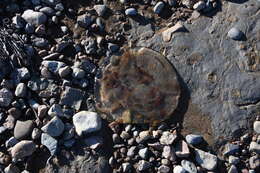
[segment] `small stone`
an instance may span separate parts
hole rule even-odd
[[[80,136],[85,133],[89,133],[99,131],[101,128],[102,123],[101,120],[100,116],[95,112],[87,111],[81,111],[77,113],[73,116],[73,123],[75,127],[76,133]]]
[[[161,161],[162,165],[170,165],[171,162],[167,159],[162,159]]]
[[[256,155],[249,158],[249,164],[251,169],[255,169],[260,167],[260,158]]]
[[[197,169],[194,163],[191,162],[187,160],[182,160],[181,163],[182,166],[187,172],[192,173],[197,173]]]
[[[241,160],[237,157],[230,155],[229,158],[229,163],[235,165],[237,165],[240,161]]]
[[[165,165],[161,165],[158,169],[158,172],[161,173],[167,173],[171,170],[170,169],[169,167]]]
[[[36,146],[33,141],[24,140],[18,143],[12,148],[11,153],[13,159],[16,160],[21,159],[28,156],[32,155],[32,153],[36,150]]]
[[[16,123],[14,130],[14,137],[19,140],[24,139],[29,136],[30,136],[33,129],[33,127],[34,125],[32,120],[23,121],[19,121],[19,119]]]
[[[126,173],[130,171],[132,167],[130,163],[126,162],[127,163],[123,163],[122,166],[123,172]]]
[[[9,164],[4,170],[4,173],[20,173],[20,171],[18,167],[13,164]]]
[[[257,152],[255,153],[260,154],[260,144],[259,144],[256,142],[252,141],[250,144],[249,149],[250,152]]]
[[[9,148],[15,146],[19,141],[14,137],[12,137],[8,139],[5,143],[6,148]]]
[[[52,117],[57,116],[62,117],[64,115],[61,107],[59,104],[53,104],[48,111],[48,115]]]
[[[119,50],[119,46],[115,44],[111,43],[108,43],[108,50],[111,52],[117,52]]]
[[[76,67],[73,68],[72,77],[79,79],[81,79],[85,77],[85,71],[79,68],[74,68]]]
[[[9,109],[8,112],[8,113],[16,119],[20,119],[18,118],[20,117],[22,113],[21,112],[18,108],[13,107]]]
[[[182,166],[178,165],[174,167],[173,172],[174,173],[186,173],[186,171]]]
[[[70,148],[75,144],[76,140],[74,139],[69,139],[71,140],[66,140],[63,144],[65,147]]]
[[[20,97],[26,97],[27,90],[27,86],[23,83],[19,83],[16,88],[15,92],[15,96]]]
[[[176,148],[175,147],[175,152],[176,156],[181,158],[185,157],[189,157],[190,152],[187,144],[185,141],[182,140],[178,142]]]
[[[167,159],[171,161],[175,161],[176,160],[175,155],[173,148],[174,147],[168,146],[164,146],[162,154],[162,157]]]
[[[224,148],[224,150],[223,155],[226,156],[231,155],[239,151],[239,146],[235,144],[227,143]]]
[[[48,7],[44,7],[39,10],[39,11],[47,15],[48,16],[52,16],[56,13],[55,12],[52,8]]]
[[[160,1],[161,2],[159,2],[155,5],[153,9],[154,13],[159,14],[161,13],[165,5],[164,3]]]
[[[64,91],[62,93],[60,103],[61,105],[65,105],[75,109],[78,110],[80,109],[84,94],[84,92],[79,89],[74,88],[66,86]]]
[[[217,157],[214,155],[207,152],[201,151],[203,150],[195,149],[196,158],[195,158],[198,164],[202,167],[208,170],[210,170],[210,171],[215,169],[217,165]]]
[[[79,25],[80,26],[84,28],[87,28],[90,24],[91,26],[91,24],[93,21],[92,17],[90,17],[92,16],[88,14],[84,14],[80,16],[78,16],[77,21],[77,22]]]
[[[254,131],[258,134],[260,134],[260,121],[255,121],[253,125],[253,127]]]
[[[15,26],[16,28],[20,29],[24,27],[25,23],[23,19],[20,15],[17,15],[12,18],[12,22]]]
[[[37,12],[29,9],[29,10],[24,11],[22,15],[22,18],[27,22],[33,25],[39,26],[37,25],[43,24],[47,21],[47,17],[44,13],[40,12]]]
[[[127,152],[127,156],[129,157],[133,157],[135,154],[136,150],[136,146],[133,146],[129,148]]]
[[[234,27],[229,30],[227,36],[228,34],[228,37],[234,40],[240,40],[243,35],[242,31],[241,31],[238,29]]]
[[[6,129],[10,129],[9,130],[14,128],[15,126],[15,118],[13,116],[9,115],[8,115],[6,119],[4,124],[3,125]],[[2,128],[1,130],[3,130]]]
[[[38,114],[37,114],[39,118],[44,118],[45,117],[48,110],[48,107],[45,105],[42,105],[38,106]]]
[[[144,160],[140,160],[138,163],[138,169],[139,171],[143,171],[148,169],[152,166],[151,163],[148,162]]]
[[[169,28],[162,32],[162,35],[163,41],[168,42],[171,40],[172,36],[173,33],[183,31],[185,30],[185,26],[181,23],[183,22],[179,22],[177,23],[173,26]]]
[[[199,11],[203,10],[206,6],[206,3],[204,1],[200,1],[198,2],[193,5],[193,9]]]
[[[150,131],[143,131],[141,132],[140,132],[138,137],[136,138],[136,142],[139,143],[143,143],[144,142],[152,137],[150,133]]]
[[[190,134],[185,137],[185,138],[187,142],[188,143],[192,145],[197,145],[201,143],[202,141],[203,143],[203,137],[200,135],[198,135]]]
[[[125,131],[122,131],[120,135],[121,138],[124,139],[128,139],[132,137],[129,135],[130,134]]]
[[[161,138],[160,139],[160,143],[164,145],[170,145],[176,140],[177,136],[177,135],[167,131],[165,131],[164,133],[163,131]]]
[[[58,141],[54,138],[50,136],[46,133],[42,133],[41,138],[41,144],[47,147],[51,154],[52,155],[54,155],[56,153],[58,145]]]
[[[56,116],[54,117],[45,125],[41,128],[42,131],[48,134],[53,137],[59,136],[63,133],[64,129],[64,124],[61,119]]]
[[[96,149],[100,147],[103,143],[103,138],[99,136],[90,136],[92,137],[87,138],[84,140],[87,146],[91,148],[92,149]]]
[[[148,155],[148,151],[149,151],[147,147],[146,148],[140,149],[138,153],[141,158],[143,159],[147,159]]]
[[[238,171],[236,167],[236,166],[233,165],[229,168],[228,173],[238,173]]]
[[[34,128],[32,132],[32,135],[31,136],[33,140],[35,140],[41,137],[41,132],[38,128]]]
[[[63,77],[61,78],[68,76],[71,72],[71,68],[69,66],[65,66],[65,67],[60,68],[58,72],[60,77]]]
[[[0,152],[0,164],[4,165],[8,165],[11,161],[11,157],[8,155],[2,152]]]
[[[103,16],[105,13],[107,9],[106,5],[94,5],[94,8],[96,12],[99,16]]]
[[[12,101],[13,97],[13,96],[12,92],[5,88],[2,88],[0,91],[0,106],[5,107],[9,106]]]
[[[135,8],[129,8],[125,10],[125,14],[128,16],[133,16],[137,15],[137,12]]]
[[[66,64],[62,62],[58,61],[53,61],[45,60],[47,61],[42,61],[42,63],[41,63],[44,67],[48,68],[48,70],[55,74],[58,74],[59,69],[66,66]]]

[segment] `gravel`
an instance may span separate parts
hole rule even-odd
[[[11,154],[13,159],[16,160],[21,159],[28,156],[32,155],[32,153],[36,150],[36,146],[33,141],[26,140],[22,140],[22,141],[18,143],[13,147],[12,146]]]
[[[31,10],[27,10],[23,12],[22,17],[26,22],[31,24],[37,26],[41,24],[43,24],[47,21],[47,17],[44,13]]]
[[[202,167],[206,169],[211,171],[215,169],[217,166],[217,156],[214,155],[210,153],[202,151],[203,150],[196,149],[195,152],[196,158],[195,158],[197,163]]]
[[[31,136],[31,133],[33,129],[34,125],[33,121],[31,120],[23,121],[19,121],[19,119],[16,123],[14,130],[14,137],[19,140],[25,139],[26,137]]]

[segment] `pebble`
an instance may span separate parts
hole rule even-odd
[[[92,149],[94,149],[94,150],[100,147],[103,143],[103,138],[99,136],[92,136],[87,138],[84,140],[84,141],[86,145]]]
[[[58,72],[59,76],[63,78],[67,76],[71,73],[71,68],[69,66],[65,66],[65,67],[60,68]]]
[[[195,149],[196,158],[195,156],[195,158],[197,163],[202,167],[208,170],[210,170],[210,171],[215,169],[217,165],[217,157],[214,155],[210,153],[202,151],[203,150]]]
[[[260,167],[260,160],[259,156],[256,155],[249,158],[249,164],[251,169],[255,169]]]
[[[185,26],[181,23],[183,22],[179,22],[177,23],[173,26],[169,28],[162,32],[162,35],[163,41],[168,42],[171,40],[172,36],[172,34],[176,32],[183,31],[185,30]]]
[[[120,135],[121,138],[124,139],[130,139],[132,137],[129,135],[130,134],[125,131],[122,131]]]
[[[130,163],[126,162],[127,163],[123,163],[122,166],[123,172],[126,173],[130,171],[132,167]]]
[[[13,159],[16,160],[21,159],[28,156],[32,155],[32,153],[36,150],[36,146],[34,142],[32,141],[26,140],[22,140],[22,141],[18,143],[12,148],[11,153]]]
[[[12,92],[5,88],[2,88],[0,91],[0,106],[4,107],[8,107],[12,101],[13,97],[13,96]]]
[[[73,77],[79,79],[81,79],[85,77],[85,71],[79,68],[74,68],[76,67],[72,68],[73,69],[72,76]]]
[[[108,50],[111,52],[117,52],[119,50],[119,46],[113,43],[108,43]]]
[[[169,167],[165,165],[161,165],[158,169],[158,172],[161,173],[166,173],[170,172],[170,168]]]
[[[141,158],[143,159],[147,159],[149,150],[148,150],[147,146],[146,148],[140,149],[138,153]]]
[[[107,9],[106,5],[94,5],[94,8],[96,12],[98,15],[99,16],[103,16],[105,13]]]
[[[182,140],[178,142],[176,148],[175,147],[175,152],[176,156],[182,158],[189,157],[190,153],[187,143],[184,141]]]
[[[39,11],[47,15],[48,16],[52,16],[56,13],[55,12],[52,8],[48,7],[44,7],[39,10]]]
[[[260,134],[260,121],[255,121],[253,125],[253,127],[254,131],[258,134]]]
[[[136,139],[137,144],[138,143],[142,143],[151,138],[152,137],[150,133],[150,131],[142,131],[142,133],[141,131]]]
[[[151,163],[148,162],[144,160],[140,160],[138,163],[138,169],[139,171],[143,171],[148,169],[152,166]]]
[[[64,114],[62,110],[62,107],[58,104],[53,104],[48,111],[48,115],[52,117],[53,117],[57,116],[62,117]]]
[[[4,173],[20,173],[20,171],[18,167],[13,164],[9,164],[4,170]]]
[[[41,138],[41,144],[47,147],[50,152],[51,155],[54,155],[56,153],[58,145],[58,141],[57,140],[46,133],[42,133]]]
[[[87,14],[82,14],[84,15],[78,16],[77,21],[77,22],[79,25],[80,26],[84,28],[87,28],[90,24],[91,26],[92,21],[93,23],[93,18],[92,20],[91,15]]]
[[[237,166],[232,165],[231,166],[228,171],[228,173],[238,173],[238,171],[236,167]]]
[[[39,139],[41,136],[41,132],[38,128],[34,128],[32,132],[32,135],[31,136],[33,140]]]
[[[38,109],[37,113],[38,111],[37,116],[42,119],[43,118],[45,117],[48,110],[48,107],[45,105],[40,105],[40,107],[39,105],[37,109]]]
[[[206,3],[204,1],[200,1],[198,2],[193,5],[193,9],[199,11],[203,10],[206,6]]]
[[[173,172],[174,173],[186,173],[186,171],[182,166],[178,165],[174,167]]]
[[[237,157],[230,155],[229,158],[229,163],[235,165],[237,165],[240,161],[241,160]]]
[[[25,24],[24,23],[24,22],[23,18],[19,15],[17,15],[12,18],[12,22],[15,26],[15,27],[19,29],[23,28]]]
[[[185,138],[188,144],[195,145],[197,145],[201,143],[202,141],[203,143],[203,137],[200,135],[190,134],[185,137]]]
[[[6,148],[9,148],[15,146],[19,141],[14,137],[12,137],[8,139],[5,143]]]
[[[84,94],[84,92],[79,89],[74,88],[66,86],[64,91],[62,93],[60,103],[61,105],[65,105],[76,110],[79,110],[80,109]]]
[[[137,15],[137,10],[134,8],[129,8],[125,10],[125,14],[128,16],[133,16]]]
[[[24,139],[31,135],[31,133],[33,129],[34,125],[32,120],[22,121],[18,120],[16,123],[14,130],[14,137],[19,140]]]
[[[174,144],[172,143],[176,140],[177,136],[177,135],[167,131],[166,131],[162,133],[162,135],[159,140],[160,140],[160,143],[164,145],[169,145]]]
[[[181,163],[182,166],[187,172],[192,173],[197,173],[197,169],[194,163],[191,162],[187,160],[182,160]]]
[[[54,117],[45,125],[41,128],[42,131],[53,137],[55,137],[59,136],[63,133],[64,129],[64,124],[61,119],[56,116]]]
[[[66,64],[62,62],[58,61],[53,61],[45,60],[44,62],[43,60],[41,64],[45,67],[49,69],[48,70],[56,74],[58,74],[59,69],[66,66]]]
[[[133,157],[135,154],[136,150],[136,146],[132,146],[128,149],[127,154],[128,157]]]
[[[26,97],[27,92],[27,88],[26,84],[22,83],[19,83],[16,88],[15,92],[15,96],[20,97]]]
[[[171,161],[177,160],[175,158],[175,154],[172,146],[164,146],[162,154],[162,157],[167,159]]]
[[[73,116],[73,123],[75,127],[76,133],[80,136],[85,133],[89,133],[99,131],[101,128],[102,123],[101,120],[100,116],[95,112],[87,111],[81,111],[77,113]]]
[[[252,141],[250,144],[249,149],[250,152],[257,152],[255,153],[260,154],[260,144],[259,144],[256,142]]]
[[[234,144],[229,143],[225,144],[223,155],[226,156],[231,155],[239,151],[239,146],[235,144]]]
[[[24,11],[22,15],[22,17],[26,22],[31,24],[37,26],[41,24],[43,24],[47,21],[47,17],[44,13],[40,12],[37,12],[29,9],[29,10]]]
[[[9,130],[14,128],[15,126],[15,118],[13,116],[9,115],[8,115],[6,119],[4,124],[3,125],[6,129],[10,129]],[[2,128],[1,130],[6,130]]]
[[[234,40],[240,40],[243,35],[242,31],[241,31],[238,29],[234,27],[230,29],[227,34],[229,38],[233,39]]]
[[[159,14],[161,13],[165,5],[164,3],[160,1],[161,2],[159,2],[155,5],[153,9],[154,13]]]

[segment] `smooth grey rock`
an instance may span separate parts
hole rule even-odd
[[[155,5],[153,9],[154,13],[159,14],[160,14],[163,9],[165,5],[164,3],[160,1],[161,2],[159,2]]]
[[[13,147],[12,146],[11,152],[12,158],[15,160],[21,159],[28,156],[32,155],[32,153],[36,150],[36,146],[34,142],[32,141],[26,140],[22,140],[22,141],[18,143]]]
[[[138,169],[139,171],[143,171],[148,169],[152,166],[151,163],[148,162],[144,160],[140,160],[138,163]]]
[[[187,143],[184,141],[182,140],[178,142],[175,148],[175,153],[177,157],[184,158],[189,157],[190,153]]]
[[[15,82],[15,84],[21,83],[19,82],[23,80],[28,80],[31,76],[29,70],[25,67],[21,67],[23,68],[17,68],[12,72],[11,77]]]
[[[186,171],[182,166],[178,165],[174,167],[173,172],[174,173],[186,173]]]
[[[25,97],[27,93],[27,88],[26,84],[22,83],[19,83],[16,88],[15,92],[15,96],[20,97]]]
[[[88,147],[90,147],[92,149],[96,149],[100,147],[103,143],[103,138],[99,136],[92,136],[87,138],[84,140],[84,141]]]
[[[19,119],[16,123],[14,130],[14,137],[19,140],[24,139],[29,136],[30,136],[33,129],[33,127],[34,125],[32,120],[23,121],[19,121]]]
[[[65,67],[60,68],[58,72],[61,78],[62,76],[62,78],[68,76],[71,72],[71,68],[69,66],[65,66]]]
[[[56,116],[61,117],[65,116],[64,115],[63,110],[62,112],[62,107],[58,104],[53,104],[48,111],[48,115],[52,117]]]
[[[166,146],[163,147],[162,157],[167,159],[171,161],[174,161],[175,159],[175,155],[173,147],[171,146],[166,145]]]
[[[79,68],[73,67],[75,68],[71,68],[73,69],[72,76],[73,77],[79,79],[80,79],[84,78],[86,73],[85,72],[85,71]]]
[[[228,36],[229,37],[234,40],[238,40],[241,39],[242,35],[243,37],[243,33],[238,29],[234,27],[230,29],[227,34]]]
[[[92,16],[88,14],[84,14],[80,16],[78,16],[77,21],[77,22],[79,25],[80,26],[84,28],[87,28],[93,21],[92,17],[90,17]]]
[[[56,116],[54,117],[45,125],[41,128],[42,131],[53,137],[55,137],[59,136],[63,133],[64,129],[64,124],[61,119]]]
[[[193,9],[199,11],[203,10],[206,6],[206,3],[203,1],[199,1],[193,5]]]
[[[143,159],[147,159],[149,150],[148,150],[147,146],[146,148],[140,149],[138,153],[141,158]]]
[[[15,165],[14,164],[10,164],[4,169],[4,173],[20,173],[20,172],[19,168]]]
[[[160,139],[160,143],[164,145],[170,145],[176,140],[177,136],[177,135],[167,131],[165,131],[164,133],[163,131],[161,138]]]
[[[210,153],[202,151],[203,150],[195,149],[196,158],[195,156],[195,158],[197,163],[202,167],[206,169],[211,171],[215,169],[217,165],[217,157],[214,155]]]
[[[136,150],[136,146],[132,146],[128,149],[127,154],[128,157],[133,157],[135,154]]]
[[[60,103],[61,105],[65,105],[75,109],[78,110],[80,109],[84,94],[84,92],[82,90],[66,86],[64,91],[63,91],[61,96]]]
[[[50,152],[51,155],[54,155],[56,153],[58,146],[58,142],[57,140],[46,133],[42,133],[41,138],[41,144],[47,147]]]
[[[76,133],[80,136],[84,134],[85,133],[89,133],[99,131],[101,128],[102,123],[101,120],[100,116],[95,112],[85,111],[81,111],[77,113],[73,116],[73,124],[75,127]]]
[[[13,96],[12,92],[5,88],[2,88],[0,91],[0,106],[5,107],[9,106],[13,98]]]
[[[229,158],[229,160],[228,160],[230,164],[237,165],[240,161],[241,160],[237,157],[230,155]]]
[[[122,164],[122,169],[124,170],[121,170],[125,173],[130,171],[132,167],[130,163],[127,162]]]
[[[170,172],[170,168],[169,167],[165,165],[161,165],[158,169],[159,173],[166,173]]]
[[[192,145],[196,145],[201,143],[202,141],[203,143],[203,137],[200,135],[190,134],[185,137],[185,138],[187,142],[188,143]]]
[[[5,143],[6,148],[9,148],[14,146],[15,145],[19,142],[15,137],[12,137],[8,139]]]
[[[45,105],[39,105],[37,109],[38,110],[38,114],[37,114],[40,119],[44,118],[46,115],[48,111],[48,107]]]
[[[181,163],[182,166],[187,172],[192,173],[197,173],[197,169],[194,163],[191,162],[187,160],[182,160]]]
[[[225,144],[224,151],[223,152],[224,156],[232,155],[233,154],[239,151],[239,145],[234,144],[230,143],[226,143],[228,144]]]
[[[129,8],[125,10],[125,14],[128,16],[133,16],[137,15],[137,10],[134,8]]]
[[[22,15],[22,18],[27,22],[33,25],[39,26],[37,25],[43,24],[47,21],[47,17],[44,13],[40,12],[37,12],[29,9],[29,10],[24,11]]]
[[[144,131],[140,132],[138,137],[136,138],[136,142],[139,143],[143,143],[144,142],[152,137],[149,131]]]
[[[255,153],[260,154],[260,144],[259,144],[256,142],[252,141],[250,144],[249,149],[250,152],[257,152]]]
[[[94,7],[93,7],[98,15],[101,16],[103,16],[105,13],[107,9],[106,5],[94,5]]]
[[[66,64],[62,62],[58,61],[51,61],[45,60],[47,61],[42,61],[42,65],[52,72],[56,74],[58,74],[59,69],[66,66]]]
[[[254,131],[258,134],[260,134],[260,121],[255,121],[253,125],[253,127]]]

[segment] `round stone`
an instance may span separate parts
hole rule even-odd
[[[142,48],[138,49],[127,50],[121,57],[113,56],[111,57],[109,63],[104,64],[101,68],[102,72],[97,77],[95,89],[96,105],[97,110],[105,114],[105,118],[111,121],[115,120],[120,123],[144,123],[157,124],[162,121],[169,118],[177,107],[180,94],[180,87],[174,67],[170,64],[164,56],[148,48]]]
[[[128,16],[133,16],[137,15],[137,12],[135,8],[129,8],[125,10],[125,14]]]
[[[234,27],[235,28],[232,28],[229,30],[227,36],[228,34],[228,37],[234,40],[238,40],[241,39],[242,35],[243,35],[241,31],[238,29]]]

